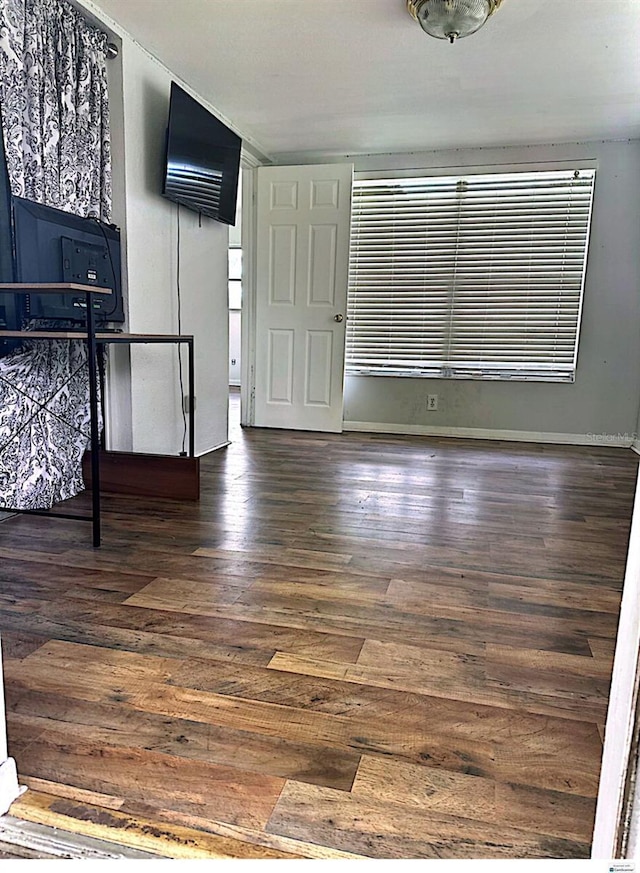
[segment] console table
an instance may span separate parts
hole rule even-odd
[[[91,302],[92,294],[111,294],[111,290],[72,283],[21,284],[9,283],[0,283],[0,291],[23,294],[62,293],[83,293],[86,297],[86,331],[27,330],[21,331],[0,330],[0,338],[49,341],[60,340],[84,340],[87,346],[89,385],[92,511],[91,515],[81,515],[70,513],[53,513],[49,510],[35,510],[0,507],[0,511],[86,521],[91,521],[93,547],[99,547],[101,542],[100,492],[100,441],[98,421],[98,377],[96,358],[98,348],[112,343],[127,344],[143,343],[160,344],[187,344],[188,354],[189,440],[189,458],[195,457],[194,415],[194,337],[190,335],[136,334],[109,332],[96,332],[95,327],[95,315]]]

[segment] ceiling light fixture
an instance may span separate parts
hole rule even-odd
[[[483,26],[491,15],[498,9],[503,0],[407,0],[407,6],[410,13],[428,35],[441,39],[446,39],[453,43],[458,39],[473,34]]]

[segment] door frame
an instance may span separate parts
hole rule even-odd
[[[251,165],[243,165],[242,174],[242,225],[241,229],[243,265],[242,280],[241,351],[241,394],[240,413],[242,426],[253,426],[255,421],[255,368],[256,346],[255,338],[256,330],[256,250],[257,228],[256,200],[257,168],[261,164],[257,162]]]
[[[640,656],[640,474],[637,480],[615,652],[607,715],[591,857],[595,859],[614,859],[624,852],[629,819],[638,815],[630,789],[635,768],[635,750],[639,727],[637,713]]]

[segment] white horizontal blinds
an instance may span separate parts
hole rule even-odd
[[[461,178],[442,177],[356,182],[354,190],[347,342],[347,367],[350,372],[421,374],[429,375],[572,379],[574,374],[595,171],[574,171],[497,174]]]

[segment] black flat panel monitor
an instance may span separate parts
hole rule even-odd
[[[124,317],[121,283],[121,265],[120,232],[116,227],[17,197],[12,197],[15,281],[23,283],[43,283],[70,282],[112,289],[112,294],[108,296],[95,295],[93,301],[96,324],[100,326],[110,322],[123,323]],[[71,321],[84,325],[86,314],[86,299],[84,294],[66,294],[29,295],[24,317]]]
[[[14,282],[12,247],[11,207],[10,186],[4,150],[4,138],[0,134],[0,282],[5,283]],[[0,330],[18,330],[21,326],[21,308],[19,299],[16,295],[6,292],[0,292]],[[0,357],[16,348],[18,343],[14,341],[0,339]]]
[[[171,83],[171,90],[166,155],[166,169],[163,190],[164,196],[195,211],[230,225],[235,225],[237,193],[242,141],[240,137],[231,130],[175,83]]]

